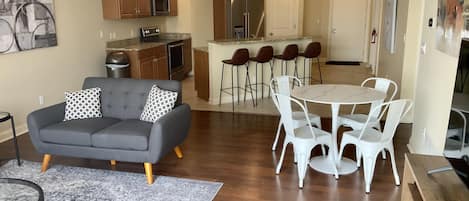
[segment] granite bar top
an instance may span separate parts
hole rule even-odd
[[[152,48],[164,45],[167,45],[170,41],[171,40],[177,41],[178,40],[186,40],[191,38],[191,35],[186,33],[161,33],[159,37],[163,39],[168,39],[167,41],[163,42],[142,42],[141,43],[140,38],[133,38],[121,40],[111,41],[107,42],[106,46],[106,50],[109,51],[140,51],[140,50]]]
[[[252,38],[232,39],[227,39],[215,40],[209,41],[209,43],[221,45],[229,45],[248,44],[261,43],[268,42],[272,42],[289,41],[293,40],[314,39],[320,39],[310,36],[280,36],[278,37],[270,37]]]
[[[208,46],[203,46],[205,47],[194,47],[193,49],[205,52],[208,52]]]

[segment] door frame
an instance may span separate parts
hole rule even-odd
[[[365,30],[365,38],[363,46],[364,46],[364,50],[362,53],[362,62],[368,63],[369,59],[368,55],[370,46],[368,44],[370,40],[371,27],[371,23],[370,19],[371,15],[371,1],[373,0],[367,0],[366,5],[367,5],[365,19],[366,21],[363,27]],[[328,61],[331,57],[331,52],[332,48],[330,48],[330,46],[332,39],[332,35],[333,15],[334,1],[337,1],[335,0],[330,0],[329,7],[329,13],[328,34],[328,38],[327,38],[329,49],[328,47],[327,55],[327,59]]]
[[[383,23],[384,4],[384,0],[374,0],[375,4],[372,4],[373,7],[370,11],[370,17],[374,17],[378,18],[377,25],[376,30],[377,28],[377,39],[375,44],[376,52],[374,56],[375,56],[375,67],[370,64],[369,65],[372,69],[372,74],[376,76],[378,73],[379,63],[379,59],[382,34],[381,35]],[[369,45],[369,50],[370,50],[368,54],[371,58],[371,53],[373,50],[371,47],[371,42]],[[373,12],[373,8],[374,9],[377,8],[379,12]],[[371,30],[371,18],[370,20],[370,32]],[[369,61],[372,59],[370,58],[367,60]],[[379,5],[374,5],[377,4]]]

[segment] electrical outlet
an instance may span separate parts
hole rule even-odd
[[[38,97],[39,103],[39,105],[43,105],[44,103],[44,95],[43,97],[42,95]]]
[[[116,39],[117,38],[117,34],[118,33],[114,32],[112,34],[113,39]]]
[[[101,29],[99,32],[99,38],[102,39],[104,38],[104,33]]]
[[[113,39],[113,35],[110,31],[109,35],[109,39],[112,40]]]

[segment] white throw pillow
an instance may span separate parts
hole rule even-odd
[[[102,117],[100,100],[101,88],[91,88],[87,89],[73,92],[65,92],[65,100],[66,104],[65,111],[65,116],[64,121],[80,119],[94,118],[98,118]]]
[[[147,99],[146,104],[142,113],[140,117],[140,120],[149,122],[153,123],[166,114],[171,111],[175,104],[177,99],[178,93],[170,91],[163,90],[159,88],[155,85],[153,85]]]

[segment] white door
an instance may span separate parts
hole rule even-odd
[[[367,24],[368,0],[331,0],[331,5],[330,14],[331,16],[329,38],[329,60],[340,61],[364,61],[365,57],[365,49],[367,42],[365,41],[367,37]]]
[[[301,35],[302,30],[303,16],[303,0],[265,0],[266,24],[266,36],[282,36]]]

